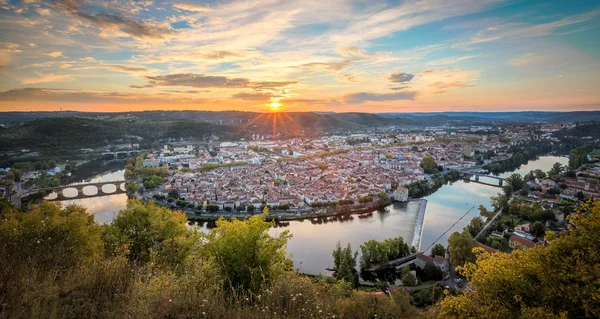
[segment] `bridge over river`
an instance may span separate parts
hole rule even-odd
[[[503,187],[503,182],[507,179],[499,177],[490,175],[466,172],[462,172],[461,175],[465,181],[473,182],[495,187]],[[497,180],[497,183],[486,182],[485,179]]]
[[[126,193],[124,180],[119,180],[117,181],[112,181],[88,183],[69,185],[56,187],[33,189],[20,196],[21,197],[40,192],[46,192],[48,195],[54,192],[58,195],[54,198],[46,198],[47,201],[59,201],[79,199],[113,195]],[[66,196],[64,193],[65,190],[69,190],[73,189],[77,191],[76,196]],[[85,194],[84,189],[95,191],[93,194]],[[113,185],[115,190],[106,189],[104,186]]]

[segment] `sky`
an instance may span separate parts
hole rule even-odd
[[[164,1],[160,0],[64,1],[0,0],[0,111],[52,111],[65,110],[90,111],[193,110],[383,112],[496,111],[552,110],[557,111],[600,110],[600,0],[521,1],[517,0],[421,0],[417,1],[327,0]]]

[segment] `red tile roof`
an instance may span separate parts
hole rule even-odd
[[[479,247],[484,249],[487,252],[491,254],[493,254],[497,252],[497,250],[493,248],[480,243],[478,243],[478,245]]]
[[[512,235],[510,238],[510,241],[519,243],[527,247],[527,248],[531,248],[535,246],[536,244],[533,242],[527,239],[520,237],[516,235]]]

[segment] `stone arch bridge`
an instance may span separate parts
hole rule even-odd
[[[48,194],[54,192],[58,193],[56,198],[46,199],[48,201],[60,201],[78,199],[107,196],[126,193],[125,186],[125,180],[120,180],[118,181],[112,181],[80,184],[46,188],[35,189],[31,190],[28,194],[24,194],[23,196],[39,192],[45,192]],[[77,195],[70,197],[64,195],[64,190],[68,189],[74,189],[77,191]],[[84,194],[84,188],[91,189],[96,189],[95,194]],[[115,186],[115,191],[104,190],[104,186],[111,185]]]

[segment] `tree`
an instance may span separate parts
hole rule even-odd
[[[446,252],[446,250],[444,246],[440,244],[436,244],[431,250],[431,255],[434,256],[440,256],[444,257]]]
[[[14,181],[15,179],[15,175],[13,171],[11,170],[10,170],[6,173],[5,178],[7,180]]]
[[[432,262],[428,261],[425,265],[423,269],[423,276],[422,280],[424,281],[435,280],[442,280],[443,278],[443,273],[441,269]]]
[[[378,203],[379,207],[384,207],[390,204],[391,202],[391,200],[387,193],[383,191],[381,191],[378,195]]]
[[[546,247],[537,247],[524,251],[516,250],[512,254],[498,253],[492,255],[486,254],[479,250],[476,264],[468,264],[458,270],[469,279],[470,290],[468,294],[447,297],[440,304],[440,318],[596,318],[600,318],[600,303],[598,303],[598,291],[600,291],[600,273],[597,268],[600,262],[600,202],[596,200],[583,203],[569,218],[569,228],[556,237],[551,232],[546,235],[551,244]]]
[[[552,177],[553,176],[560,175],[566,168],[561,164],[557,162],[556,162],[550,170],[549,169],[548,176]]]
[[[492,201],[491,205],[494,209],[495,212],[502,211],[503,213],[507,213],[509,208],[509,198],[504,194],[500,195],[491,197]]]
[[[9,170],[9,173],[13,173],[14,179],[15,181],[19,181],[21,180],[22,172],[21,170],[15,169],[14,168]]]
[[[535,169],[534,172],[534,176],[537,178],[542,178],[542,179],[547,177],[546,173],[540,169]]]
[[[430,174],[437,172],[437,164],[432,156],[428,155],[423,157],[420,166],[424,169],[425,173]]]
[[[321,171],[322,171],[326,170],[328,167],[328,165],[326,163],[322,162],[321,162],[317,165],[318,167]]]
[[[412,287],[416,286],[417,282],[416,278],[412,273],[409,267],[404,267],[402,270],[401,279],[404,286]]]
[[[248,212],[248,213],[252,214],[255,210],[257,208],[253,205],[251,204],[249,205],[248,205],[246,209]]]
[[[467,227],[469,231],[472,236],[476,236],[483,228],[483,223],[482,219],[478,216],[475,217],[474,216]]]
[[[574,170],[579,168],[583,164],[587,163],[588,159],[587,157],[587,153],[584,147],[579,147],[570,151],[569,158],[569,168]]]
[[[531,226],[531,230],[532,234],[536,236],[536,237],[540,236],[544,234],[546,229],[545,228],[545,224],[540,221],[535,221]]]
[[[177,189],[171,189],[168,193],[168,197],[171,198],[179,198],[179,193]]]
[[[341,248],[339,241],[333,253],[334,261],[334,266],[335,270],[334,277],[339,280],[344,280],[347,282],[352,283],[354,287],[357,287],[358,282],[356,274],[356,260],[358,252],[353,253],[349,243],[346,248]]]
[[[273,226],[273,222],[265,222],[265,214],[253,216],[247,220],[241,221],[234,218],[230,221],[221,218],[216,222],[217,226],[203,236],[206,243],[200,251],[207,266],[217,269],[219,273],[225,280],[223,288],[227,290],[246,289],[256,293],[263,287],[275,280],[286,271],[293,267],[292,262],[286,258],[285,248],[290,237],[289,231],[284,231],[277,237],[270,236],[268,231]]]
[[[448,238],[449,249],[450,259],[451,263],[456,266],[461,266],[469,262],[474,262],[476,258],[475,254],[471,251],[478,246],[477,241],[471,236],[470,232],[466,230],[461,233],[455,232]]]
[[[509,183],[509,184],[504,185],[502,188],[505,196],[509,198],[511,197],[514,191],[513,185]]]
[[[494,216],[494,212],[487,210],[486,206],[480,205],[478,209],[479,209],[480,215],[481,216],[487,219],[489,219],[493,217]]]
[[[524,179],[523,178],[520,174],[516,173],[515,173],[511,175],[505,180],[513,187],[514,191],[517,191],[521,189],[525,183]]]
[[[391,260],[403,257],[411,253],[411,248],[407,243],[406,244],[401,236],[396,238],[389,238],[381,242],[374,240],[369,240],[361,245],[361,253],[360,266],[362,270],[367,269],[372,266],[379,265]]]
[[[122,248],[126,247],[128,251],[127,256],[129,260],[137,264],[144,264],[152,260],[158,264],[170,268],[175,268],[187,262],[187,258],[192,252],[197,241],[196,233],[189,231],[186,224],[187,220],[183,213],[175,211],[156,205],[151,201],[145,204],[137,200],[129,200],[126,208],[120,212],[111,224],[107,226],[103,236],[105,252],[108,256],[116,256]]]
[[[3,205],[0,215],[0,255],[0,263],[3,267],[0,271],[0,296],[6,287],[4,280],[8,280],[12,278],[5,278],[7,271],[23,274],[35,270],[34,274],[39,275],[47,271],[53,271],[54,277],[58,276],[68,269],[72,269],[81,263],[98,260],[102,254],[101,227],[94,222],[93,215],[89,214],[82,206],[70,205],[63,208],[57,203],[43,202],[25,214],[7,205]]]

